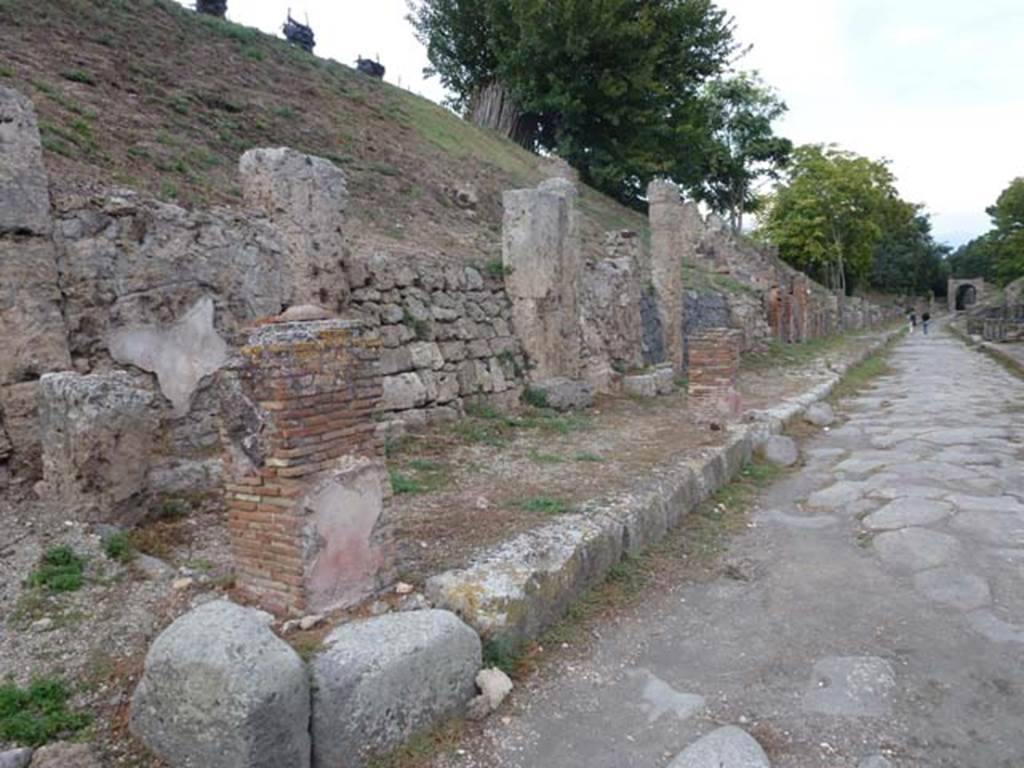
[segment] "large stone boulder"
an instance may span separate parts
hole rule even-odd
[[[770,768],[769,760],[759,743],[743,730],[734,726],[725,726],[712,731],[687,748],[674,759],[668,768]]]
[[[435,609],[387,615],[343,625],[326,637],[323,651],[312,661],[313,707],[312,731],[314,767],[321,768],[360,768],[370,756],[391,750],[419,730],[444,717],[462,711],[475,693],[474,679],[481,665],[481,645],[477,634],[451,613]]]
[[[137,498],[145,491],[148,463],[158,422],[153,393],[135,386],[127,373],[82,375],[71,372],[45,374],[40,381],[39,429],[42,437],[44,482],[50,501],[62,507],[68,516],[92,522],[135,523],[144,515]]]
[[[590,382],[559,377],[534,382],[529,388],[543,394],[547,406],[559,411],[565,411],[590,407],[593,403],[594,397],[594,389]]]
[[[100,764],[89,745],[84,743],[58,742],[40,748],[33,753],[30,768],[100,768]]]
[[[0,753],[0,768],[27,768],[32,760],[33,752],[32,748],[14,748],[16,749],[6,750]]]
[[[831,406],[826,403],[819,402],[808,406],[804,413],[804,420],[815,426],[822,427],[830,426],[835,420],[835,415]]]
[[[796,443],[792,438],[782,435],[772,435],[759,447],[759,451],[766,461],[777,466],[789,467],[795,464],[799,458],[799,451]]]
[[[295,651],[270,631],[271,615],[221,600],[204,604],[178,619],[157,638],[146,657],[144,672],[132,699],[130,726],[131,733],[173,768],[305,768],[310,765],[310,687],[306,667]]]

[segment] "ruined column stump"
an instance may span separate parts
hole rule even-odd
[[[650,183],[647,190],[651,233],[651,274],[656,304],[664,341],[665,361],[671,363],[676,374],[682,375],[684,368],[684,341],[683,264],[696,259],[696,247],[704,228],[695,204],[682,202],[679,188],[671,182],[656,179]]]
[[[232,549],[240,593],[278,614],[325,610],[355,603],[378,588],[378,576],[387,560],[387,547],[375,536],[382,514],[386,476],[372,415],[381,396],[378,338],[365,333],[358,320],[332,319],[289,322],[279,320],[253,329],[231,365],[222,375],[222,441],[225,454],[226,496]]]
[[[535,189],[505,191],[503,199],[503,262],[505,269],[505,287],[512,304],[513,327],[532,366],[532,378],[537,381],[560,377],[575,379],[581,374],[581,335],[578,297],[582,270],[578,216],[576,210],[577,189],[566,179],[549,179]]]
[[[742,345],[742,331],[728,328],[711,328],[689,337],[689,363],[688,390],[691,406],[699,420],[726,421],[738,419],[742,412],[742,405],[737,386]]]

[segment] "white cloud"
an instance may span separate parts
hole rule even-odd
[[[791,107],[779,130],[799,143],[839,143],[842,147],[873,157],[890,158],[902,195],[929,208],[937,236],[959,242],[989,228],[984,210],[1014,176],[1024,175],[1024,144],[1019,137],[1019,126],[1024,125],[1024,98],[1017,82],[1024,65],[1024,47],[1018,43],[1024,28],[1024,6],[1002,0],[989,0],[983,9],[943,0],[860,0],[795,1],[769,4],[760,0],[722,0],[722,5],[736,16],[739,38],[755,47],[741,66],[759,69],[766,80],[778,88]]]

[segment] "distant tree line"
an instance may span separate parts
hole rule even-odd
[[[826,144],[794,148],[790,141],[776,134],[773,125],[787,110],[785,102],[754,73],[736,72],[733,66],[745,51],[735,39],[733,19],[708,0],[409,0],[410,20],[432,63],[426,74],[437,75],[452,94],[449,105],[474,123],[497,131],[529,149],[555,153],[577,169],[583,181],[630,206],[644,209],[646,184],[653,178],[670,178],[741,231],[745,214],[758,213],[759,226],[753,236],[776,246],[782,258],[837,291],[872,289],[905,294],[945,293],[948,249],[933,240],[930,221],[920,206],[899,198],[889,165]]]
[[[1013,180],[999,196],[996,202],[986,210],[992,221],[991,230],[961,247],[949,259],[949,266],[954,277],[963,278],[983,277],[988,281],[1002,285],[1024,276],[1024,176]]]
[[[850,292],[857,288],[869,288],[892,293],[909,294],[945,293],[947,271],[944,261],[948,248],[933,241],[930,222],[920,206],[901,199],[895,187],[895,178],[885,161],[873,160],[833,146],[810,145],[797,148],[783,180],[767,198],[758,237],[779,248],[780,257],[833,289]]]

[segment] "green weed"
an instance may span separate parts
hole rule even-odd
[[[515,641],[505,637],[485,638],[482,647],[483,666],[486,668],[495,667],[501,670],[511,677],[516,677],[519,666],[522,659],[521,648]]]
[[[542,409],[548,407],[548,397],[545,391],[537,388],[528,386],[524,390],[521,396],[522,402],[533,407]]]
[[[558,515],[563,514],[569,511],[569,506],[564,500],[548,496],[540,495],[523,500],[519,505],[522,510],[527,512],[548,515]]]
[[[502,278],[508,273],[506,267],[500,258],[488,260],[483,266],[482,271],[489,276],[496,278]]]
[[[83,729],[89,723],[90,717],[85,713],[69,711],[67,705],[72,693],[63,682],[55,678],[36,678],[25,689],[10,683],[0,686],[0,741],[37,747],[61,737],[65,737]]]
[[[169,101],[170,108],[179,115],[186,116],[190,113],[190,104],[188,99],[180,95],[172,97]]]
[[[92,86],[96,86],[96,80],[91,74],[82,70],[72,70],[61,73],[61,76],[68,81],[80,83]]]
[[[30,587],[42,587],[51,593],[58,593],[75,591],[81,588],[84,583],[85,558],[75,553],[70,546],[65,545],[49,549],[43,555],[37,568],[26,580],[26,585]]]
[[[389,472],[389,477],[392,489],[395,494],[410,494],[423,492],[425,489],[421,483],[410,477],[397,471],[393,470]]]
[[[589,452],[577,452],[573,457],[574,460],[578,462],[591,463],[601,463],[606,461],[605,458],[595,453]]]
[[[496,419],[501,418],[501,413],[493,406],[482,403],[468,403],[465,407],[466,414],[475,418],[492,419]]]
[[[135,553],[129,536],[127,532],[120,531],[104,539],[102,543],[103,549],[106,555],[109,559],[124,563],[128,562],[133,559]]]

